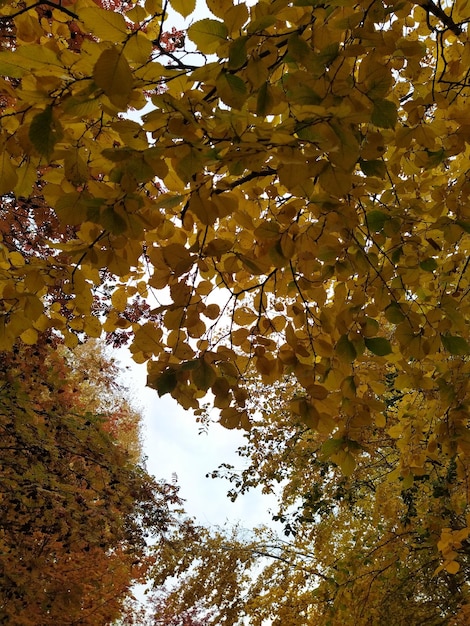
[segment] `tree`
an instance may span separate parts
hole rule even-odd
[[[348,477],[360,470],[368,454],[379,454],[376,441],[386,440],[394,456],[390,484],[409,489],[435,470],[441,477],[455,464],[460,487],[451,502],[452,524],[445,515],[429,540],[441,550],[443,571],[455,576],[465,568],[467,521],[465,482],[468,462],[469,251],[468,112],[468,7],[459,0],[444,6],[432,2],[322,2],[301,0],[235,5],[229,0],[208,0],[213,17],[194,22],[186,33],[198,51],[189,57],[182,36],[164,37],[168,5],[185,16],[194,8],[192,2],[148,0],[118,14],[87,0],[64,4],[26,2],[1,6],[2,23],[15,40],[0,53],[2,152],[0,178],[5,209],[26,206],[28,227],[40,237],[45,254],[36,257],[7,240],[1,250],[2,309],[0,347],[10,351],[18,338],[33,346],[44,329],[60,333],[71,347],[83,336],[125,332],[136,362],[148,362],[148,385],[198,412],[209,391],[224,427],[251,429],[257,399],[249,397],[252,378],[278,388],[281,418],[320,434],[323,453]],[[34,223],[46,206],[60,223],[57,239]],[[150,100],[155,107],[138,122],[122,117],[129,108],[141,110]],[[401,396],[392,415],[386,408],[391,379]],[[105,306],[97,310],[95,294],[102,289]],[[144,307],[127,308],[138,298],[146,300]],[[38,209],[29,201],[39,195]]]
[[[467,624],[469,616],[469,595],[468,490],[469,468],[461,459],[428,459],[414,481],[396,477],[400,459],[399,443],[376,428],[365,428],[356,468],[348,471],[341,440],[313,430],[280,409],[279,389],[259,389],[252,389],[252,397],[262,398],[265,411],[246,435],[247,443],[238,452],[247,463],[241,472],[225,463],[212,477],[222,476],[231,481],[231,499],[260,484],[265,491],[279,493],[279,510],[273,517],[284,526],[284,537],[271,529],[259,528],[253,531],[221,529],[201,532],[200,542],[187,546],[184,559],[175,562],[176,582],[171,576],[166,557],[157,558],[155,568],[157,625],[163,602],[176,616],[192,609],[206,624],[295,625],[300,623],[311,625],[406,626]],[[391,379],[387,420],[396,425],[401,394],[396,392]]]
[[[152,560],[146,537],[152,535],[154,541],[161,541],[178,520],[180,505],[176,486],[157,481],[148,475],[138,462],[136,446],[137,435],[130,436],[131,429],[138,430],[139,422],[135,413],[129,411],[123,388],[113,382],[114,398],[105,383],[115,376],[115,369],[94,344],[95,357],[85,350],[74,354],[50,343],[40,342],[35,347],[19,346],[11,353],[3,353],[0,375],[1,410],[0,503],[0,622],[20,624],[111,624],[118,617],[134,610],[131,601],[131,584],[144,580]],[[124,399],[117,405],[118,391]],[[80,379],[70,363],[80,370]],[[93,377],[93,387],[87,383]]]

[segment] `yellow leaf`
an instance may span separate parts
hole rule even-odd
[[[145,0],[145,8],[150,15],[160,14],[162,10],[162,0]]]
[[[121,287],[114,291],[111,298],[112,305],[116,310],[120,312],[124,311],[127,305],[128,301],[128,295],[125,288]]]
[[[14,251],[9,254],[9,260],[12,266],[15,267],[22,267],[24,266],[26,261],[24,257],[21,253],[17,251]]]
[[[200,221],[203,225],[210,225],[215,223],[219,215],[218,210],[215,204],[212,200],[201,198],[200,194],[197,193],[192,195],[189,205],[190,210]],[[180,161],[180,167],[182,164]]]
[[[135,332],[133,345],[133,349],[137,348],[139,350],[145,353],[158,354],[161,348],[162,330],[153,323],[147,322]]]
[[[172,243],[162,248],[163,258],[166,264],[174,271],[176,275],[180,275],[186,272],[190,268],[193,263],[193,256],[186,247],[178,243]]]
[[[241,412],[231,406],[226,408],[222,409],[220,416],[219,423],[225,428],[230,429],[239,428],[241,422],[242,416]]]
[[[3,195],[13,191],[18,181],[18,175],[16,170],[13,166],[11,160],[11,156],[4,146],[0,152],[0,195]]]
[[[338,455],[340,457],[337,461],[341,469],[342,473],[346,476],[351,476],[354,471],[356,466],[356,462],[354,456],[349,452],[345,452]]]
[[[219,305],[214,303],[207,306],[203,312],[204,315],[210,319],[217,319],[220,315],[220,307]]]
[[[233,315],[233,321],[238,324],[242,326],[246,326],[254,321],[258,318],[258,314],[253,311],[247,307],[243,306],[236,309]]]
[[[116,43],[124,41],[127,35],[127,28],[125,20],[122,14],[111,10],[106,10],[93,5],[80,9],[80,19],[87,32],[91,33],[100,39]]]
[[[38,339],[38,333],[34,328],[30,328],[22,333],[20,336],[22,341],[28,345],[33,345],[37,343]]]
[[[27,197],[31,194],[33,186],[37,179],[37,174],[35,166],[29,161],[20,166],[17,171],[18,180],[14,188],[15,194],[18,197]],[[3,177],[0,172],[0,188],[2,183]],[[0,168],[1,170],[1,163]]]
[[[226,41],[228,33],[227,28],[224,23],[219,21],[207,18],[196,22],[189,27],[188,32],[188,36],[197,46],[199,50],[205,54],[211,54],[215,53],[220,45]]]
[[[151,42],[141,31],[137,31],[127,41],[124,49],[126,57],[130,60],[140,64],[145,64],[149,59],[153,47]]]
[[[173,9],[180,14],[185,18],[191,14],[195,10],[196,6],[196,0],[171,0],[170,3]]]
[[[232,0],[206,0],[206,4],[210,11],[217,17],[221,19],[225,18],[228,10],[234,6]]]
[[[328,165],[319,175],[319,180],[320,184],[325,191],[331,193],[333,197],[337,198],[348,194],[351,188],[352,180],[352,175],[344,171],[337,167],[333,167],[332,165]]]
[[[458,572],[460,568],[460,564],[456,561],[451,561],[444,564],[444,568],[447,572],[451,574],[455,574]]]
[[[164,319],[165,327],[170,330],[176,330],[181,329],[182,325],[185,318],[185,313],[183,307],[177,307],[170,309],[165,313]]]
[[[248,9],[246,4],[247,3],[243,2],[230,7],[225,13],[223,17],[225,23],[229,31],[230,35],[239,34],[243,26],[248,20]],[[228,0],[218,0],[221,2],[228,3]]]
[[[111,47],[103,51],[95,65],[93,72],[93,76],[97,86],[101,88],[115,106],[123,110],[128,106],[134,81],[129,65],[122,52],[119,52],[116,47]]]

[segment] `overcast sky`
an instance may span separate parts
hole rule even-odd
[[[146,367],[132,364],[127,381],[143,414],[144,453],[147,457],[147,470],[158,478],[171,479],[173,473],[177,475],[178,481],[188,514],[195,516],[199,523],[210,525],[221,525],[227,522],[231,524],[239,521],[243,527],[250,528],[256,525],[265,524],[271,521],[270,509],[274,507],[274,499],[255,491],[241,497],[233,504],[226,494],[230,484],[225,480],[206,478],[206,474],[217,468],[223,462],[231,463],[238,468],[243,467],[244,460],[239,458],[235,453],[238,446],[244,444],[243,431],[225,429],[217,424],[210,425],[208,433],[200,434],[200,427],[192,413],[181,408],[171,396],[166,395],[159,399],[157,392],[145,387]]]

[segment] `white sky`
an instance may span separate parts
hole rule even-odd
[[[240,522],[243,527],[247,528],[271,522],[270,508],[275,508],[274,498],[267,496],[256,490],[240,497],[233,504],[226,494],[230,485],[226,480],[206,478],[206,474],[217,468],[222,462],[228,462],[238,468],[243,467],[244,459],[240,459],[235,453],[238,446],[244,444],[243,431],[225,429],[217,424],[211,424],[208,433],[200,433],[200,427],[192,413],[181,408],[171,396],[165,395],[160,399],[156,391],[145,387],[146,368],[132,363],[126,381],[142,410],[143,417],[144,453],[147,457],[147,471],[156,477],[170,480],[174,472],[177,476],[181,495],[185,500],[185,508],[187,513],[197,518],[198,522],[205,525],[222,525],[227,522],[231,525]]]

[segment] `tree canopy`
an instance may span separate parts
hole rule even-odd
[[[296,625],[323,626],[355,625],[360,626],[435,626],[468,624],[469,606],[468,479],[468,464],[459,458],[428,461],[423,472],[411,482],[395,478],[401,452],[395,438],[369,427],[363,434],[368,454],[362,454],[352,475],[346,477],[339,466],[337,455],[341,442],[309,429],[301,420],[293,421],[291,414],[281,411],[278,390],[251,390],[264,399],[265,413],[246,435],[246,444],[239,449],[243,470],[225,463],[212,475],[228,479],[231,485],[229,495],[234,499],[258,485],[279,495],[279,508],[273,516],[283,527],[282,533],[272,528],[232,528],[202,529],[197,543],[181,545],[175,538],[171,552],[181,555],[168,567],[167,547],[163,546],[153,569],[155,610],[155,625],[166,623],[161,616],[183,616],[190,610],[204,624]],[[399,394],[391,387],[386,415],[390,424],[397,425]],[[167,623],[183,626],[184,620],[175,619]],[[176,584],[170,572],[177,573]]]
[[[148,364],[148,385],[202,415],[207,397],[218,411],[221,425],[247,429],[252,458],[261,457],[253,481],[265,481],[263,454],[278,453],[295,433],[296,468],[303,471],[302,451],[327,467],[317,489],[329,499],[342,474],[357,497],[363,545],[377,545],[377,558],[386,558],[385,536],[409,532],[392,520],[381,540],[376,535],[381,490],[389,488],[401,517],[425,520],[425,537],[433,558],[409,545],[425,570],[461,586],[454,596],[466,603],[466,544],[470,531],[467,478],[470,443],[468,426],[469,334],[469,76],[468,4],[463,0],[445,3],[380,0],[279,0],[236,5],[230,0],[206,0],[212,16],[194,21],[185,33],[165,28],[169,7],[185,17],[195,9],[192,0],[155,0],[104,5],[88,0],[61,3],[26,1],[0,4],[0,186],[2,217],[0,350],[11,351],[19,341],[34,347],[42,333],[60,334],[68,347],[105,332],[113,344],[128,342],[136,362]],[[275,412],[271,410],[262,386],[276,390]],[[325,524],[332,526],[342,507],[335,504]],[[317,500],[305,485],[291,494]],[[342,546],[352,542],[344,514]],[[130,108],[143,113],[139,120],[125,117]],[[371,470],[371,487],[360,484]],[[392,568],[398,587],[403,573]],[[427,596],[419,589],[413,601]]]
[[[97,343],[72,352],[45,340],[32,347],[18,345],[11,353],[3,353],[0,371],[0,503],[0,622],[25,625],[42,624],[112,624],[118,617],[133,613],[131,586],[146,579],[152,558],[147,536],[159,541],[179,523],[183,532],[184,521],[178,515],[181,503],[176,485],[159,482],[147,474],[141,463],[138,433],[140,416],[130,408],[123,386],[116,381],[117,368],[103,353]]]

